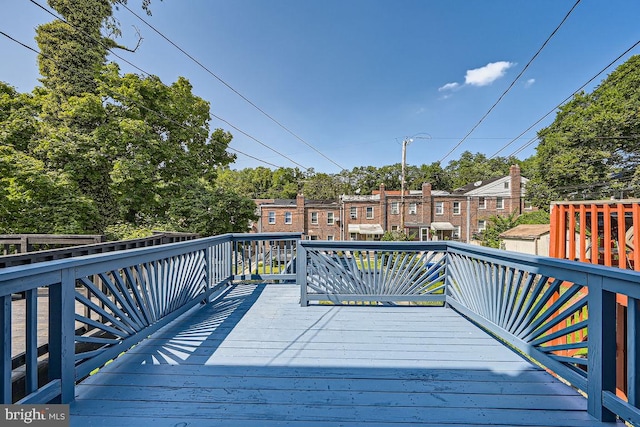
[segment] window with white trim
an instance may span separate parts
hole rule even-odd
[[[350,207],[350,218],[353,219],[357,219],[357,207]]]
[[[285,221],[284,219],[285,224],[292,224],[292,213],[290,212],[285,212]]]
[[[276,215],[275,211],[269,211],[268,214],[268,223],[271,224],[275,224],[276,222]]]
[[[486,201],[485,197],[479,197],[478,202],[478,209],[486,209]]]
[[[373,219],[374,217],[374,207],[366,207],[366,218],[369,219]]]
[[[453,214],[456,215],[460,215],[461,211],[461,203],[459,202],[454,201],[453,204]]]
[[[460,239],[461,233],[461,226],[457,225],[459,226],[455,226],[455,229],[453,233],[453,238],[456,239]]]
[[[496,200],[496,209],[504,209],[504,199],[501,197],[497,197]]]
[[[330,225],[334,225],[335,221],[334,214],[334,212],[327,212],[327,224]]]
[[[396,215],[399,214],[399,202],[391,202],[391,213],[392,215]]]
[[[478,220],[477,224],[478,232],[481,232],[485,230],[486,228],[486,220]]]
[[[440,201],[441,202],[435,202],[435,214],[438,215],[443,215],[444,213],[444,202]]]
[[[328,241],[332,241],[334,240],[334,236],[332,235],[328,235],[327,238]]]
[[[310,220],[311,224],[313,224],[317,225],[318,223],[318,212],[311,212],[310,215]]]
[[[413,215],[417,214],[417,203],[409,203],[409,207],[408,214]]]

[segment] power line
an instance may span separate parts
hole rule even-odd
[[[138,103],[131,99],[121,94],[113,94],[112,92],[111,96],[116,97],[118,96],[134,105],[144,109],[155,114],[161,118],[171,122],[181,127],[186,130],[190,130],[181,123],[167,117],[161,113],[146,106]],[[50,60],[59,67],[63,69],[69,69],[66,66],[57,62],[52,58],[36,49],[29,46],[21,42],[0,30],[0,35],[1,35],[22,46],[29,50]],[[232,151],[268,165],[277,168],[282,168],[282,167],[263,160],[241,151],[227,146],[226,149]],[[214,141],[212,142],[216,143],[218,142]]]
[[[345,168],[321,152],[316,148],[295,133],[283,124],[253,102],[208,68],[174,42],[143,18],[133,11],[125,4],[121,4],[122,6],[160,36],[199,66],[209,74],[242,99],[284,130],[291,135],[321,156],[342,170],[346,169]]]
[[[494,158],[503,150],[509,146],[539,123],[558,109],[567,102],[575,95],[582,90],[599,76],[621,59],[621,58],[627,54],[640,44],[640,39],[604,67],[600,71],[554,107],[519,135],[501,148],[493,155],[489,158]],[[537,136],[523,145],[509,156],[513,156],[519,153],[534,142],[537,138]]]
[[[102,40],[96,38],[90,34],[70,23],[63,18],[57,15],[38,3],[34,0],[29,1],[50,15],[87,36],[104,47],[108,51],[115,56],[142,73],[148,76],[152,76],[153,74],[146,71],[114,52],[110,47],[106,46]],[[244,131],[234,125],[228,121],[212,113],[209,113],[214,117],[224,122],[239,132],[253,140],[259,144],[305,170],[309,169],[294,160]],[[270,163],[265,162],[253,156],[243,153],[239,150],[235,150],[250,158],[260,161],[271,166],[278,167]],[[230,151],[235,149],[229,147]]]
[[[472,128],[447,154],[440,159],[440,163],[446,159],[451,154],[473,133],[500,102],[513,87],[515,84],[529,67],[565,22],[580,2],[582,0],[577,0],[573,6],[554,30],[542,45],[508,87],[500,96],[498,99]]]

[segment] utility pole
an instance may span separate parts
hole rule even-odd
[[[400,213],[400,231],[405,234],[405,180],[406,158],[406,147],[416,139],[431,139],[431,135],[424,133],[420,133],[410,137],[405,137],[402,142],[402,151],[401,174],[401,190]]]

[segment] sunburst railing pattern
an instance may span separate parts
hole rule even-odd
[[[123,346],[129,340],[134,340],[142,332],[148,335],[147,328],[184,306],[198,298],[205,299],[209,288],[206,279],[206,262],[207,250],[199,250],[184,254],[116,269],[86,277],[81,277],[76,280],[75,299],[84,310],[76,310],[76,343],[83,343],[76,350],[77,369],[80,376],[95,368],[96,361],[112,356],[110,349]]]
[[[246,258],[271,262],[274,255],[281,259],[290,259],[288,268],[250,273],[250,277],[287,281],[295,279],[294,271],[288,269],[295,260],[295,243],[301,236],[297,233],[274,234],[231,234],[158,246],[134,249],[0,269],[0,348],[3,353],[3,362],[0,368],[0,400],[4,403],[45,403],[55,399],[64,402],[73,401],[75,383],[165,325],[196,306],[207,302],[218,293],[223,292],[232,281],[243,279],[243,271],[239,271],[232,260]],[[12,328],[13,324],[22,326],[24,346],[24,390],[20,391],[13,380],[12,353]],[[46,315],[48,325],[44,346],[38,342],[41,325],[37,319]],[[46,378],[39,378],[40,368],[44,363],[47,369]],[[274,247],[288,250],[282,258]],[[259,249],[270,247],[268,256]],[[47,351],[43,356],[38,350],[46,347]],[[15,316],[18,310],[25,313],[19,318]]]
[[[582,389],[586,388],[586,369],[588,361],[588,308],[587,289],[584,285],[534,272],[524,264],[519,266],[500,264],[457,253],[450,253],[448,263],[448,302],[456,308],[496,329],[504,336],[508,334],[510,342],[517,344],[518,348],[527,348],[527,354],[555,370],[569,370],[564,374],[571,377],[572,382]]]
[[[306,305],[311,301],[328,301],[333,303],[356,302],[380,303],[415,302],[443,303],[445,299],[444,289],[445,253],[441,248],[433,247],[428,250],[424,250],[413,245],[403,245],[396,242],[391,244],[386,242],[331,242],[330,247],[326,243],[304,242],[303,249],[298,248],[299,259],[306,259],[304,285],[301,284],[301,305]]]
[[[617,415],[635,425],[640,425],[640,279],[640,273],[570,261],[514,253],[451,242],[331,242],[301,241],[298,248],[297,280],[301,287],[301,305],[307,305],[312,301],[330,301],[336,303],[363,301],[382,303],[402,301],[441,301],[475,322],[522,354],[557,374],[588,394],[588,412],[600,420],[613,421]],[[626,333],[627,365],[625,372],[616,372],[616,334]],[[616,330],[616,298],[628,298],[625,331]],[[616,395],[616,377],[624,376],[627,381],[626,398]]]

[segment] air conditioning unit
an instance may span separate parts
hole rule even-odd
[[[355,214],[350,214],[350,218],[353,219],[357,219],[357,215]]]

